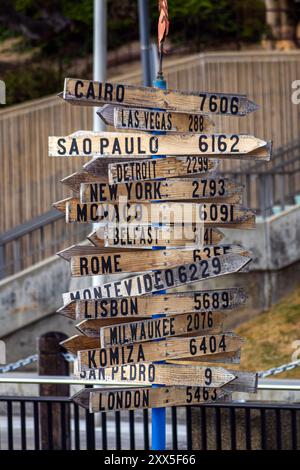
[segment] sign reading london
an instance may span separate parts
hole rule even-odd
[[[165,90],[157,88],[143,87],[112,83],[104,83],[93,81],[70,78],[66,78],[64,85],[63,99],[72,103],[95,106],[106,104],[111,104],[119,106],[146,108],[155,108],[186,113],[219,114],[223,115],[242,116],[258,109],[258,106],[244,95],[222,93],[200,92],[182,92],[175,90]]]

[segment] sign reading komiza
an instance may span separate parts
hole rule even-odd
[[[62,99],[74,105],[103,107],[98,110],[99,117],[118,131],[112,132],[77,131],[67,136],[49,137],[49,157],[74,157],[85,156],[93,158],[83,168],[62,181],[74,192],[72,196],[53,205],[65,214],[67,222],[101,224],[88,237],[89,245],[74,245],[58,254],[69,263],[72,276],[84,277],[110,275],[110,282],[99,280],[98,284],[62,294],[64,305],[58,312],[75,320],[80,334],[66,340],[63,345],[76,356],[74,372],[79,378],[110,387],[81,391],[73,397],[75,401],[93,412],[196,404],[224,399],[234,391],[256,391],[257,375],[253,373],[226,370],[218,364],[239,363],[243,339],[233,333],[223,331],[224,322],[231,311],[245,303],[246,295],[242,288],[228,287],[222,289],[200,290],[201,282],[245,270],[251,260],[251,254],[241,246],[220,244],[224,235],[218,228],[254,229],[255,213],[242,205],[243,186],[215,172],[220,159],[270,160],[271,143],[249,135],[217,133],[211,115],[243,116],[258,109],[245,95],[211,92],[185,92],[66,78]],[[186,292],[168,293],[169,288],[191,286]],[[166,384],[163,388],[148,388],[154,384]],[[127,384],[127,388],[115,389],[119,384]],[[155,157],[160,155],[167,155],[163,160]],[[153,131],[165,134],[153,135]]]

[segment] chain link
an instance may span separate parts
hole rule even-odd
[[[4,366],[0,367],[0,373],[4,373],[13,371],[25,366],[33,363],[37,361],[38,359],[38,355],[36,354],[34,355],[28,356],[27,358],[21,359],[13,363],[8,364]]]
[[[259,372],[258,376],[260,377],[258,378],[264,378],[268,376],[276,375],[293,369],[300,366],[300,360],[298,360],[293,362],[285,364],[284,364],[280,366],[268,369],[269,370]]]

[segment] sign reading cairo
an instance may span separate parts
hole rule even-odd
[[[186,225],[182,227],[175,225],[167,225],[157,226],[141,224],[137,225],[131,224],[124,224],[112,225],[108,224],[98,228],[89,234],[87,237],[93,245],[100,247],[123,248],[150,249],[153,247],[167,247],[171,249],[187,247],[194,248],[200,247],[204,245],[215,245],[221,242],[224,237],[223,233],[217,229],[203,227],[202,224],[197,227],[196,225]]]
[[[57,136],[49,137],[49,156],[56,157],[63,156],[67,157],[102,156],[144,156],[145,158],[150,155],[201,155],[206,154],[216,156],[219,154],[240,155],[251,153],[260,148],[268,146],[268,142],[262,140],[252,136],[241,134],[185,134],[153,135],[149,134],[129,133],[79,131],[71,135],[56,137]],[[269,159],[270,155],[266,158]]]
[[[97,388],[82,390],[72,397],[73,401],[79,405],[84,407],[93,413],[97,412],[131,410],[135,410],[159,407],[181,406],[196,405],[202,403],[208,403],[217,401],[226,397],[226,390],[222,388],[188,387],[178,387],[174,386],[170,388],[166,387],[156,388],[122,388],[121,390],[113,389],[107,390],[107,388],[97,389]]]
[[[113,126],[118,129],[126,129],[148,131],[148,132],[155,131],[186,133],[194,133],[211,132],[214,128],[214,124],[212,120],[206,116],[198,114],[189,114],[170,112],[166,112],[146,109],[130,108],[123,108],[106,105],[97,111],[97,113],[106,124]]]
[[[136,201],[147,201],[151,200],[155,201],[164,200],[211,200],[218,201],[227,200],[231,202],[237,203],[241,202],[243,186],[223,177],[203,177],[201,178],[186,178],[161,181],[152,181],[134,182],[108,185],[106,182],[92,183],[82,183],[80,187],[80,202],[85,203],[116,201],[121,197],[125,197],[129,202]]]
[[[104,83],[93,81],[70,78],[66,78],[64,85],[63,99],[75,104],[79,104],[95,106],[106,104],[120,105],[128,107],[155,108],[186,113],[220,114],[223,115],[242,116],[258,109],[257,105],[251,101],[244,95],[222,93],[200,92],[182,92],[175,90],[165,90],[157,88],[145,87],[112,83]]]
[[[162,269],[158,269],[150,273],[144,273],[134,276],[96,286],[70,292],[64,293],[63,296],[64,303],[68,303],[73,300],[80,300],[110,298],[120,298],[132,296],[137,296],[172,288],[191,283],[204,280],[231,273],[238,272],[244,268],[251,260],[251,258],[234,253],[230,253],[219,257],[213,257],[209,259],[205,259],[185,265],[179,265],[174,268]]]
[[[230,287],[232,288],[210,290],[181,292],[182,293],[157,295],[147,295],[139,297],[130,297],[119,299],[77,300],[65,305],[58,310],[58,312],[75,320],[99,320],[99,327],[104,326],[103,321],[109,319],[125,319],[129,321],[132,319],[147,317],[160,313],[168,315],[180,315],[194,312],[203,314],[201,318],[205,318],[207,313],[208,322],[214,311],[226,312],[243,305],[246,301],[246,294],[242,288]]]

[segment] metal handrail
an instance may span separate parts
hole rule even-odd
[[[114,385],[125,387],[129,387],[131,385],[128,383],[113,381],[106,382],[94,380],[85,380],[73,378],[66,376],[50,376],[28,377],[12,377],[8,374],[6,375],[4,374],[0,376],[0,385],[8,383],[13,384],[47,384],[80,385],[96,385],[106,387],[110,387]],[[274,382],[271,378],[267,383],[266,380],[258,381],[258,390],[290,391],[300,391],[300,380],[298,381],[299,383],[271,383]],[[147,387],[147,385],[138,385],[142,387]]]

